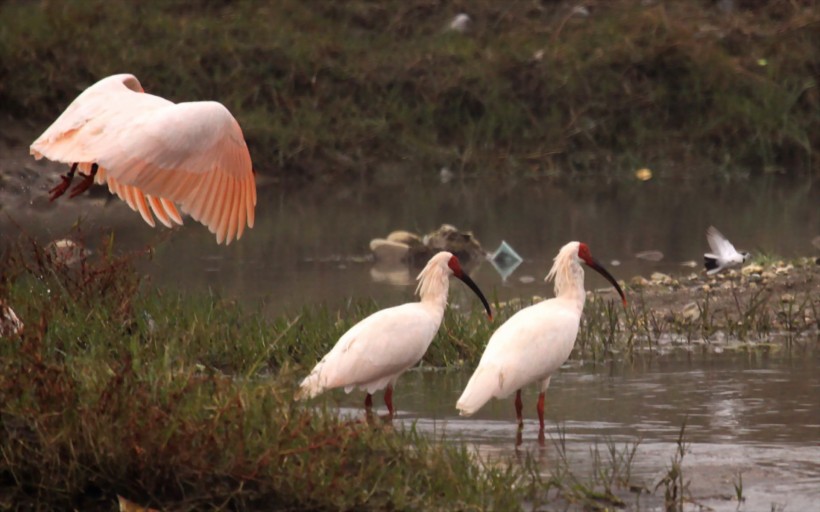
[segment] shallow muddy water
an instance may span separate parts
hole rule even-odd
[[[355,183],[333,186],[317,184],[287,193],[274,184],[260,185],[255,227],[229,247],[217,246],[211,233],[190,219],[182,229],[150,228],[121,201],[111,198],[100,186],[93,196],[48,203],[44,190],[57,179],[58,166],[37,162],[32,169],[52,177],[24,190],[8,190],[12,181],[6,179],[6,197],[0,210],[0,233],[16,234],[20,228],[45,240],[64,237],[79,217],[89,246],[98,246],[104,233],[114,232],[117,244],[125,249],[155,244],[154,259],[146,266],[157,285],[188,290],[208,290],[253,302],[265,301],[267,311],[278,313],[321,301],[334,308],[350,298],[372,298],[382,305],[411,300],[417,269],[401,265],[389,269],[373,263],[368,242],[399,228],[426,234],[446,222],[473,233],[488,252],[506,240],[525,260],[506,280],[486,261],[470,268],[471,275],[488,295],[503,299],[552,293],[542,282],[558,249],[569,240],[587,241],[593,253],[619,280],[656,272],[687,273],[700,271],[701,256],[707,249],[704,232],[713,223],[740,249],[790,257],[820,254],[811,242],[820,234],[820,186],[809,181],[789,182],[777,176],[724,183],[701,179],[635,181],[594,184],[560,185],[547,180],[456,180],[443,184],[432,177],[400,180],[382,176],[377,184]],[[663,260],[656,262],[635,258],[635,254],[651,250],[663,252]],[[609,287],[601,277],[589,275],[587,288]],[[454,302],[459,303],[463,290],[454,285]],[[682,266],[686,261],[699,267]]]
[[[524,390],[525,423],[520,446],[516,446],[516,426],[513,398],[491,401],[472,418],[460,418],[453,406],[470,376],[468,371],[413,371],[401,377],[393,398],[398,411],[394,424],[416,428],[445,441],[462,440],[491,462],[533,456],[541,472],[548,475],[561,465],[559,445],[563,442],[571,471],[584,482],[591,481],[596,447],[603,461],[596,467],[610,469],[607,442],[611,442],[622,452],[638,442],[631,469],[631,484],[653,491],[670,466],[682,424],[686,420],[685,439],[688,448],[682,462],[684,479],[690,481],[688,511],[703,505],[719,511],[737,510],[734,485],[742,474],[744,503],[740,510],[768,510],[806,511],[820,509],[820,387],[819,358],[795,352],[790,355],[761,353],[712,356],[705,359],[663,358],[647,362],[595,366],[576,362],[553,377],[546,404],[546,439],[543,446],[538,442],[537,389]],[[622,489],[618,494],[632,509],[650,510],[663,509],[663,486],[653,493],[638,495]],[[363,392],[336,392],[328,400],[339,405],[344,415],[362,415]],[[379,394],[373,398],[379,413],[386,413]]]
[[[386,272],[371,260],[368,242],[399,228],[426,233],[445,222],[473,232],[489,252],[506,240],[525,260],[506,280],[486,261],[470,269],[471,275],[491,300],[552,294],[543,280],[559,247],[572,239],[586,241],[594,254],[619,280],[654,272],[691,273],[701,269],[682,266],[683,262],[699,262],[707,247],[703,232],[713,223],[740,249],[789,257],[820,254],[812,242],[820,233],[820,187],[808,181],[792,183],[775,176],[724,183],[692,179],[565,186],[545,180],[436,182],[434,171],[429,179],[395,180],[382,176],[379,184],[352,183],[331,187],[320,184],[289,193],[273,185],[260,186],[256,226],[230,247],[217,246],[205,228],[189,220],[181,230],[151,229],[120,200],[110,200],[102,190],[80,200],[47,202],[45,191],[57,181],[57,169],[38,162],[32,169],[53,174],[53,181],[15,189],[6,178],[0,185],[5,198],[0,206],[0,234],[14,238],[21,230],[43,241],[63,238],[80,219],[84,238],[93,251],[110,232],[121,249],[154,245],[153,259],[144,265],[154,283],[162,288],[216,293],[262,307],[272,315],[295,311],[308,304],[342,305],[346,300],[372,298],[382,307],[413,299],[415,270],[401,266]],[[545,474],[561,462],[557,445],[563,436],[572,472],[584,477],[592,473],[595,446],[604,454],[609,439],[622,449],[639,441],[630,480],[652,491],[669,466],[683,420],[689,449],[682,463],[694,502],[719,510],[736,510],[733,485],[742,473],[744,510],[820,510],[820,359],[797,354],[768,357],[763,351],[749,355],[672,355],[630,365],[594,366],[577,363],[554,378],[547,400],[548,429],[544,446],[538,444],[534,389],[525,393],[526,424],[517,448],[512,399],[491,402],[473,418],[458,418],[453,407],[470,374],[466,372],[413,371],[401,378],[395,399],[399,412],[397,423],[452,440],[463,440],[491,461],[531,454]],[[662,488],[651,495],[619,494],[632,508],[639,501],[643,510],[662,509]],[[456,282],[451,288],[451,303],[457,307],[478,307],[473,295]],[[361,395],[335,394],[344,414],[360,414]],[[636,252],[661,250],[664,259],[655,263],[634,257]],[[588,272],[587,289],[609,287],[604,280]]]

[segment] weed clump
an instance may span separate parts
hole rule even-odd
[[[22,242],[4,254],[0,274],[0,289],[27,324],[24,330],[0,342],[0,502],[26,504],[34,508],[109,510],[117,495],[167,509],[190,510],[211,507],[246,510],[287,508],[310,509],[484,509],[492,505],[507,509],[518,507],[525,488],[518,469],[481,467],[465,448],[435,444],[413,431],[397,431],[388,425],[345,420],[328,411],[308,408],[292,400],[299,362],[325,350],[315,338],[313,349],[295,350],[296,344],[309,344],[329,322],[326,314],[267,322],[227,301],[186,301],[151,288],[134,269],[135,255],[114,255],[112,250],[85,257],[69,266],[32,242]]]

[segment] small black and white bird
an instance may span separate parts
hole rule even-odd
[[[751,256],[749,252],[743,251],[738,252],[735,248],[714,226],[710,226],[706,232],[706,238],[712,252],[704,254],[704,263],[708,275],[712,275],[717,273],[726,268],[744,263]]]

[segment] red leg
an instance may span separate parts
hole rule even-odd
[[[74,163],[71,167],[70,171],[64,176],[61,176],[61,183],[56,186],[49,191],[50,196],[49,201],[53,201],[57,198],[64,194],[69,187],[72,181],[75,174],[78,163]]]
[[[385,391],[384,396],[384,400],[389,412],[389,418],[393,419],[394,413],[394,409],[392,400],[393,390],[392,385],[388,385]]]
[[[523,418],[522,413],[523,409],[523,405],[521,397],[521,390],[519,389],[516,393],[515,404],[516,412],[519,425],[523,427]]]
[[[365,409],[369,412],[372,408],[372,395],[369,393],[366,394],[365,403]]]
[[[537,405],[537,410],[539,418],[540,426],[542,433],[544,429],[544,407],[545,393],[541,392],[539,395]]]
[[[72,190],[68,198],[72,198],[86,191],[92,186],[94,182],[94,178],[96,174],[99,166],[95,163],[96,164],[92,164],[91,170],[91,174],[84,177],[82,182],[75,186]]]

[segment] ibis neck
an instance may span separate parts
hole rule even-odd
[[[559,273],[556,275],[555,286],[555,291],[556,297],[569,301],[575,304],[579,312],[583,311],[586,295],[584,287],[584,272],[581,266],[577,263],[570,266],[569,272]]]
[[[425,283],[425,286],[421,287],[420,293],[421,303],[427,306],[438,314],[443,315],[447,302],[449,283],[448,275],[436,276]]]

